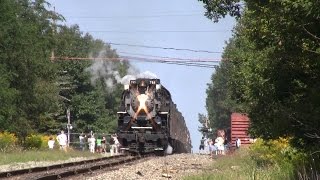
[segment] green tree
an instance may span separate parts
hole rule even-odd
[[[59,32],[57,35],[57,48],[54,54],[58,57],[74,57],[87,58],[85,57],[97,58],[96,61],[75,60],[71,61],[67,60],[59,60],[55,61],[59,66],[60,72],[64,72],[64,79],[60,83],[67,87],[60,91],[60,96],[70,100],[70,102],[64,101],[60,107],[60,128],[66,127],[67,120],[65,116],[67,107],[71,109],[71,118],[76,131],[113,132],[115,130],[117,119],[116,112],[118,108],[120,100],[122,87],[120,83],[121,78],[126,74],[130,65],[127,61],[119,62],[121,61],[99,60],[102,58],[119,58],[115,50],[111,49],[111,46],[106,44],[100,40],[95,40],[91,35],[87,34],[83,35],[78,26],[77,25],[69,27],[63,26],[59,27]]]
[[[1,112],[1,127],[5,127],[8,130],[15,131],[20,135],[24,135],[29,132],[37,129],[41,114],[49,114],[55,107],[56,103],[55,94],[58,92],[46,93],[39,89],[44,86],[50,87],[54,86],[55,72],[55,67],[49,65],[48,61],[50,45],[52,41],[52,19],[61,17],[52,12],[46,10],[47,2],[39,0],[35,1],[20,0],[16,1],[4,0],[0,4],[0,58],[0,63],[3,85],[1,89],[2,94],[0,96],[3,96],[1,107],[6,109]],[[46,98],[47,106],[42,106],[43,98]],[[54,91],[51,88],[50,92]]]
[[[234,36],[227,46],[224,57],[231,65],[222,72],[216,71],[215,77],[223,76],[226,72],[228,75],[226,91],[230,95],[222,98],[223,103],[229,102],[230,99],[236,103],[240,111],[244,111],[249,114],[251,121],[251,134],[266,138],[276,138],[280,136],[293,136],[297,146],[306,147],[319,147],[319,128],[320,124],[318,120],[320,103],[319,94],[314,92],[319,92],[320,49],[319,12],[319,8],[320,2],[311,0],[295,1],[287,0],[263,1],[245,0],[241,8],[237,9],[238,13],[234,13],[232,7],[237,4],[241,6],[237,0],[227,1],[211,0],[213,1],[203,1],[207,10],[206,16],[215,21],[227,14],[234,16],[242,15],[241,16],[234,31]],[[220,81],[218,80],[213,80],[212,85]],[[229,105],[228,110],[233,110]]]
[[[211,19],[215,22],[218,22],[220,18],[223,18],[228,15],[233,16],[239,18],[241,14],[241,5],[240,0],[197,0],[204,3],[205,4],[204,6],[207,11],[205,12],[205,16]]]
[[[69,27],[57,24],[65,18],[60,15],[46,9],[50,5],[44,0],[31,1],[27,0],[2,0],[0,4],[0,74],[0,99],[1,103],[0,110],[0,130],[8,130],[16,133],[21,137],[25,137],[32,132],[51,133],[57,133],[59,129],[66,127],[66,109],[70,107],[72,121],[77,130],[113,131],[116,124],[116,112],[120,99],[121,87],[119,78],[125,76],[130,65],[127,61],[117,62],[104,61],[102,65],[107,73],[93,74],[89,69],[95,64],[91,61],[50,60],[52,50],[56,57],[105,57],[118,58],[117,52],[100,40],[94,39],[91,35],[82,33],[77,25]],[[110,83],[113,85],[111,89]]]

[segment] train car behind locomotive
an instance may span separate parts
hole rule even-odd
[[[160,79],[139,78],[141,79],[131,80],[129,85],[125,85],[122,95],[121,105],[118,114],[118,127],[117,132],[118,138],[122,146],[122,149],[132,152],[140,153],[145,152],[164,151],[173,148],[174,152],[180,153],[185,152],[191,152],[191,145],[190,134],[188,130],[184,119],[181,113],[177,110],[176,106],[172,101],[170,92],[160,84]]]

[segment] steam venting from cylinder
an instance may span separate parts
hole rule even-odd
[[[171,145],[169,143],[165,151],[166,154],[172,154],[173,153],[173,149]]]

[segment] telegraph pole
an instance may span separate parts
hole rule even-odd
[[[71,82],[68,81],[68,76],[64,75],[68,73],[67,71],[61,71],[60,73],[60,77],[57,83],[57,84],[60,88],[59,97],[64,100],[63,101],[66,109],[67,127],[68,147],[70,146],[70,132],[72,129],[73,128],[71,124],[71,114],[70,110],[71,106],[72,102],[71,104],[70,92],[69,92],[72,87]]]
[[[53,19],[53,24],[52,33],[53,37],[55,34],[55,30],[56,26],[55,27],[56,22],[54,17]],[[54,52],[54,48],[53,46],[51,53],[51,57],[50,58],[51,62],[53,62],[55,58]],[[53,7],[54,11],[54,16],[55,14],[55,6]]]
[[[68,148],[70,144],[70,129],[72,129],[72,127],[70,123],[70,110],[71,109],[67,108],[67,121],[68,119],[67,128],[68,143]]]
[[[65,108],[66,108],[67,126],[67,145],[69,148],[70,144],[70,132],[72,128],[71,122],[70,109],[70,104],[71,100],[69,99],[68,98],[68,93],[64,92],[63,94],[63,91],[67,91],[71,89],[72,87],[70,82],[63,80],[65,79],[64,76],[69,72],[65,71],[61,71],[60,74],[60,78],[61,78],[57,83],[57,84],[60,88],[60,91],[58,96],[64,100]],[[56,16],[55,5],[53,8],[54,15],[52,21],[53,19],[52,26],[52,33],[53,39],[55,39],[56,31]],[[55,47],[56,43],[54,40],[54,44],[51,51],[51,55],[50,59],[52,63],[54,63],[55,57]],[[63,114],[60,115],[64,116]]]

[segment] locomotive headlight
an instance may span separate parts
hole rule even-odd
[[[153,101],[149,95],[145,94],[140,94],[133,98],[131,104],[135,113],[134,118],[135,120],[138,116],[139,115],[144,116],[144,113],[147,116],[146,119],[151,119],[152,117],[150,113],[153,109],[154,106]]]
[[[161,88],[161,84],[156,84],[156,90],[160,90]]]
[[[147,109],[146,104],[146,100],[147,102],[148,96],[145,94],[141,94],[137,96],[137,98],[139,102],[139,109],[143,109],[146,110]]]

